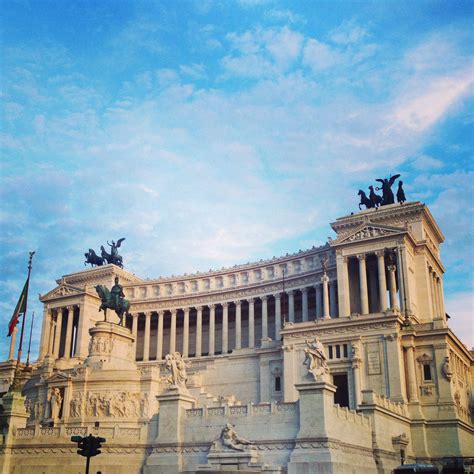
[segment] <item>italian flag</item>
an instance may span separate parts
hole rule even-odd
[[[8,336],[11,336],[18,322],[20,315],[24,315],[26,308],[27,301],[28,287],[29,279],[27,279],[17,304],[14,311],[13,315],[9,323],[9,327]]]

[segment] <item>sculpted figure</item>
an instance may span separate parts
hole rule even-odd
[[[49,400],[50,408],[50,416],[53,420],[59,418],[59,415],[62,404],[63,399],[62,398],[59,388],[53,388],[50,392]]]
[[[388,179],[375,179],[382,183],[381,187],[377,187],[376,190],[382,190],[383,195],[382,196],[382,201],[381,206],[395,203],[394,202],[394,196],[393,192],[391,188],[394,183],[396,179],[400,177],[400,174],[398,174],[393,176]]]
[[[374,186],[369,186],[370,193],[369,196],[370,201],[372,205],[372,207],[375,207],[376,208],[380,206],[382,202],[382,197],[376,194],[374,190]]]
[[[303,363],[307,367],[308,373],[315,379],[313,380],[319,381],[323,379],[325,375],[329,374],[329,368],[327,364],[327,359],[324,353],[324,348],[322,344],[317,337],[311,341],[307,340],[306,342],[307,346],[304,350],[305,355],[305,359]]]
[[[166,366],[170,373],[170,375],[167,380],[171,387],[172,388],[185,388],[187,379],[186,370],[186,364],[182,356],[179,352],[174,352],[173,354],[169,354],[165,356]]]
[[[450,364],[450,361],[449,356],[446,356],[443,363],[442,368],[442,372],[445,378],[450,382],[453,374]]]
[[[397,197],[397,202],[400,202],[398,203],[403,204],[406,200],[405,194],[403,188],[403,181],[400,180],[398,184]]]
[[[223,429],[221,435],[222,444],[226,447],[234,450],[243,451],[250,445],[251,445],[250,441],[238,436],[231,424],[227,423]]]

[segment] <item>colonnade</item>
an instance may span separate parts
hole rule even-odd
[[[280,331],[284,323],[306,322],[310,320],[337,317],[337,282],[324,275],[319,283],[313,286],[287,290],[285,292],[220,303],[163,310],[134,313],[128,323],[134,337],[138,344],[137,358],[144,361],[153,360],[161,360],[166,353],[172,353],[179,349],[185,357],[199,357],[205,355],[211,356],[245,348],[254,348],[262,346],[266,340],[281,340]]]
[[[337,255],[338,269],[341,273],[340,282],[341,290],[339,294],[339,317],[347,316],[352,313],[359,313],[364,315],[374,312],[385,312],[388,308],[398,309],[397,278],[401,278],[397,271],[399,264],[391,261],[386,262],[387,252],[384,250],[367,253],[361,253],[351,256]],[[401,280],[398,285],[402,289]]]
[[[75,355],[78,336],[78,332],[79,306],[75,305],[70,305],[65,307],[52,309],[48,313],[46,317],[48,323],[44,329],[46,332],[43,343],[43,355],[47,355],[56,358],[60,358],[69,359]]]

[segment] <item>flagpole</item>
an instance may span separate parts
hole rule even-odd
[[[35,314],[33,310],[32,316],[32,320],[30,330],[29,342],[28,349],[26,365],[27,368],[29,365],[30,353],[31,345],[32,333],[34,321],[34,316]]]
[[[17,368],[19,368],[21,362],[22,346],[24,331],[25,322],[27,311],[28,294],[29,286],[29,282],[31,273],[32,265],[32,259],[35,253],[34,250],[33,252],[29,252],[28,271],[27,283],[25,299],[25,310],[23,316],[20,338],[19,348],[18,349]]]

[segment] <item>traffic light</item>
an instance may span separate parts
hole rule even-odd
[[[101,452],[100,448],[102,447],[102,443],[106,442],[106,439],[102,437],[94,437],[91,435],[90,442],[90,457],[95,456],[101,454]]]

